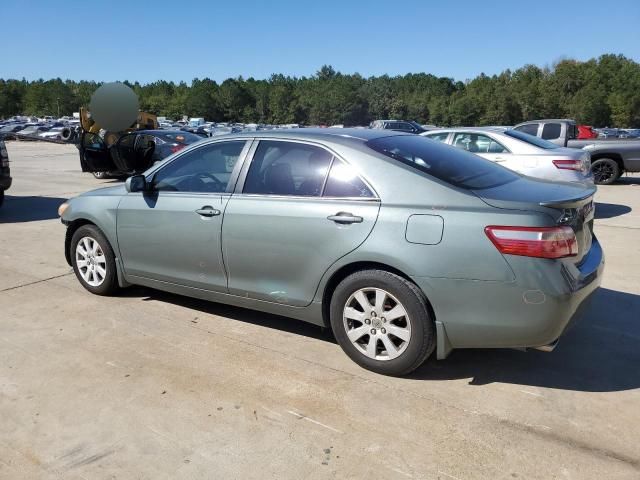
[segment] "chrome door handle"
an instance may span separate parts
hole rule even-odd
[[[208,206],[204,206],[200,209],[195,210],[196,213],[202,216],[209,217],[211,217],[216,216],[221,214],[221,211],[213,208],[214,207]]]
[[[360,216],[355,216],[348,212],[339,212],[334,215],[327,216],[327,219],[335,222],[339,224],[343,224],[362,223],[364,218]]]

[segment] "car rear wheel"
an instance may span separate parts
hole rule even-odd
[[[118,288],[115,260],[115,256],[109,242],[99,228],[94,225],[83,225],[72,236],[70,255],[74,271],[78,279],[85,289],[97,295],[109,295],[114,293]]]
[[[619,165],[615,160],[607,158],[602,158],[593,162],[591,168],[594,178],[594,183],[601,185],[609,185],[615,182],[620,177],[621,173]]]
[[[330,310],[330,321],[336,339],[347,355],[362,367],[378,373],[389,375],[404,375],[418,368],[435,349],[435,328],[424,295],[414,284],[399,276],[383,270],[364,270],[349,275],[337,287],[332,296]]]

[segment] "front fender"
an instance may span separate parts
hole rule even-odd
[[[77,228],[83,224],[90,223],[94,224],[103,232],[110,244],[116,257],[120,257],[116,231],[117,217],[117,210],[121,197],[109,195],[110,196],[82,196],[76,197],[68,201],[68,206],[61,218],[62,222],[67,226],[67,239],[65,243],[70,242],[71,237]],[[65,252],[68,263],[70,262],[68,245],[65,245]]]

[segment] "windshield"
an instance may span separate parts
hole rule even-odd
[[[520,131],[508,129],[510,130],[504,130],[504,134],[522,141],[529,144],[545,149],[555,149],[559,146],[555,144],[532,135],[527,134]]]
[[[187,145],[202,140],[202,137],[198,135],[183,131],[179,132],[171,133],[163,133],[158,135],[161,139],[171,143],[179,143]]]
[[[378,152],[428,174],[452,185],[468,189],[481,189],[490,188],[514,181],[519,178],[517,174],[507,169],[475,155],[450,146],[435,142],[423,137],[414,135],[404,135],[378,138],[368,141],[366,145]]]

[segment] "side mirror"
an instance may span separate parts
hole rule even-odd
[[[146,180],[145,175],[135,175],[128,178],[125,182],[125,187],[128,192],[144,192],[148,190],[150,185]]]

